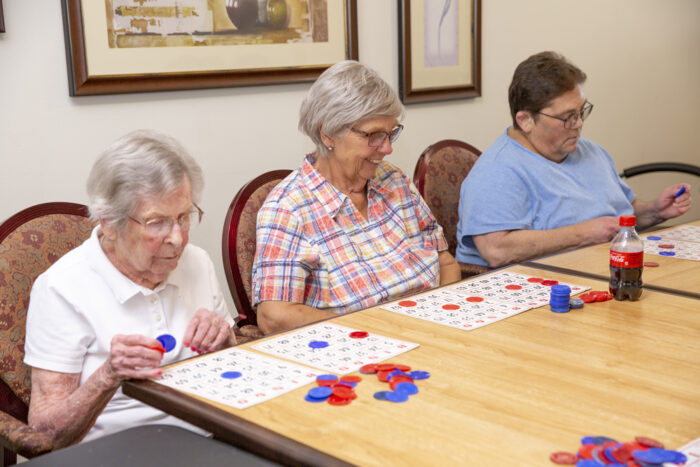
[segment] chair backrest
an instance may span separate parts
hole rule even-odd
[[[470,144],[457,140],[448,139],[439,141],[425,149],[419,158],[414,171],[413,181],[439,223],[442,227],[449,246],[448,250],[454,257],[457,246],[456,231],[459,217],[458,210],[461,184],[468,174],[481,152]]]
[[[89,219],[87,207],[80,204],[56,202],[40,204],[26,209],[10,217],[0,225],[0,410],[26,423],[31,390],[30,369],[23,363],[26,319],[31,288],[36,278],[64,254],[80,244],[89,237],[94,225]]]
[[[224,267],[227,280],[234,303],[239,313],[238,326],[251,325],[257,325],[257,319],[255,311],[251,305],[252,295],[251,287],[252,277],[252,270],[256,247],[256,225],[257,213],[271,190],[292,171],[290,170],[273,170],[265,173],[255,178],[242,187],[235,196],[229,207],[224,224],[222,240],[222,248]]]

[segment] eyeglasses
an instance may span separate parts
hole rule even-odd
[[[593,104],[587,101],[584,104],[584,105],[580,111],[573,113],[566,118],[550,115],[540,112],[536,112],[536,113],[552,118],[559,120],[563,122],[566,129],[572,129],[578,123],[579,117],[583,122],[590,115],[593,109]]]
[[[182,231],[187,232],[191,227],[196,226],[200,223],[204,212],[200,207],[193,203],[194,209],[189,212],[182,214],[176,218],[168,217],[158,217],[147,219],[141,221],[129,215],[129,219],[143,226],[147,233],[154,237],[163,237],[167,235],[171,232],[176,221]]]
[[[377,147],[382,145],[387,138],[389,138],[390,143],[394,143],[398,138],[404,127],[403,125],[399,125],[394,128],[388,133],[384,131],[379,131],[370,133],[360,130],[351,127],[350,130],[367,138],[368,138],[368,145],[371,147]]]

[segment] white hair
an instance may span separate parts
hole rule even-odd
[[[171,137],[151,130],[136,130],[120,138],[110,145],[98,158],[91,169],[87,182],[90,216],[93,221],[101,220],[107,224],[121,227],[144,199],[151,196],[160,197],[181,186],[186,177],[190,182],[193,203],[199,201],[204,183],[201,168],[178,141]]]
[[[386,117],[403,118],[405,110],[396,93],[375,71],[355,61],[347,60],[337,63],[324,71],[310,88],[301,105],[299,117],[299,130],[311,138],[321,156],[329,156],[328,150],[321,140],[321,130],[327,136],[331,137],[350,127],[360,120],[377,117]]]

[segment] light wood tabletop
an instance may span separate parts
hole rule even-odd
[[[646,288],[676,293],[700,299],[700,262],[659,255],[645,255],[645,261],[650,261],[658,263],[659,267],[644,267],[642,278]],[[608,280],[610,275],[609,264],[609,244],[605,243],[582,248],[529,261],[524,264],[572,274],[583,275]],[[640,234],[642,238],[651,235],[660,235],[665,231],[678,226],[649,233]],[[700,221],[695,221],[683,225],[700,226]]]
[[[432,373],[429,379],[417,381],[420,391],[403,404],[374,400],[373,394],[388,387],[373,375],[364,375],[356,390],[359,397],[346,407],[304,402],[309,385],[243,410],[204,401],[150,381],[124,383],[124,393],[215,432],[217,437],[287,463],[333,463],[295,455],[293,451],[303,445],[355,465],[502,465],[535,466],[550,465],[549,456],[554,451],[576,452],[584,435],[603,435],[627,442],[642,434],[660,440],[670,448],[678,448],[700,435],[700,301],[647,289],[639,301],[593,303],[567,313],[552,313],[548,307],[539,307],[472,331],[465,331],[385,311],[377,307],[333,318],[338,324],[420,344],[417,348],[390,360]],[[506,270],[590,287],[594,290],[607,290],[606,282],[515,265]],[[285,454],[287,440],[294,440]]]

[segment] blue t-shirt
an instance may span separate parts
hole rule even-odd
[[[569,154],[563,162],[557,163],[529,150],[507,135],[507,129],[479,158],[461,186],[457,232],[458,245],[456,255],[457,261],[475,264],[487,265],[473,243],[472,236],[498,231],[515,230],[547,230],[575,224],[599,217],[633,214],[632,202],[634,198],[632,191],[618,176],[612,158],[603,148],[587,139],[581,138],[575,151]]]

